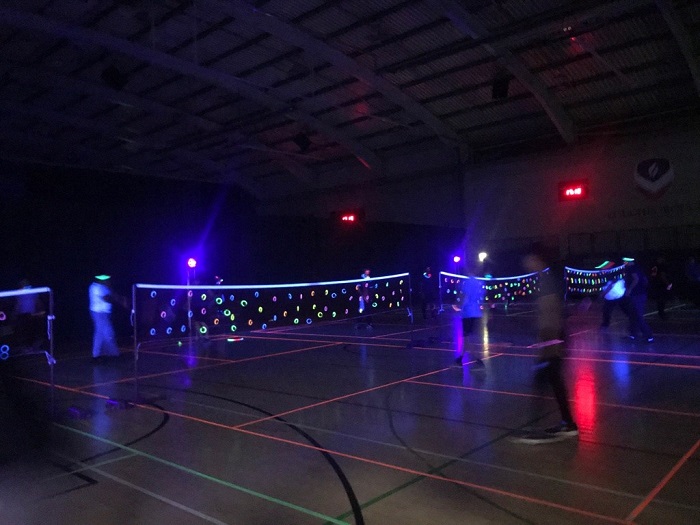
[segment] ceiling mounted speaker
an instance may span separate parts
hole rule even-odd
[[[497,100],[506,99],[508,96],[510,77],[500,77],[495,79],[494,79],[492,87],[492,99]]]
[[[301,153],[305,153],[309,149],[311,142],[307,135],[303,133],[299,133],[292,139],[299,149]]]

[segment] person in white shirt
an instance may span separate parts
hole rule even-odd
[[[115,334],[112,324],[111,319],[112,306],[114,302],[118,302],[126,308],[126,301],[124,298],[114,295],[111,289],[111,285],[110,276],[102,274],[95,276],[93,283],[89,286],[89,293],[90,311],[94,326],[94,332],[92,354],[92,358],[97,359],[103,357],[114,357],[119,355]]]
[[[603,316],[601,328],[608,328],[610,324],[612,312],[616,306],[619,306],[621,310],[623,310],[622,299],[625,294],[625,282],[621,275],[619,278],[609,280],[603,288],[600,294],[604,297],[603,310]]]

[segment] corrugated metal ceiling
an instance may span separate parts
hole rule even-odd
[[[572,0],[346,0],[331,2],[315,0],[163,0],[13,0],[0,6],[0,88],[3,129],[0,135],[0,158],[16,162],[62,164],[100,170],[238,184],[261,201],[296,189],[327,191],[339,167],[371,171],[358,177],[382,177],[382,167],[395,150],[407,144],[467,151],[476,156],[508,151],[511,144],[557,140],[562,147],[576,142],[588,129],[697,110],[700,81],[697,34],[700,24],[700,0]]]

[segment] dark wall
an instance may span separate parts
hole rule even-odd
[[[456,230],[383,223],[356,224],[352,227],[328,219],[257,216],[253,199],[235,188],[189,182],[145,178],[125,175],[105,175],[56,169],[19,167],[8,165],[0,166],[0,290],[15,289],[22,278],[27,278],[36,286],[51,286],[55,292],[56,340],[89,340],[92,331],[87,304],[87,289],[95,273],[110,273],[116,290],[128,296],[134,282],[185,284],[187,276],[185,261],[191,255],[200,260],[193,277],[201,283],[212,283],[215,275],[223,276],[225,284],[305,282],[356,278],[368,266],[375,276],[408,271],[419,275],[427,264],[436,271],[449,268],[449,258],[458,248],[462,233]],[[121,337],[129,336],[128,315],[123,310],[114,316]]]

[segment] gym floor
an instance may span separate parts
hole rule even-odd
[[[51,406],[42,422],[14,417],[1,433],[0,523],[18,525],[217,524],[238,525],[366,524],[371,525],[543,524],[559,525],[621,523],[676,525],[700,523],[700,311],[680,304],[673,305],[665,322],[648,312],[656,340],[644,344],[626,340],[626,319],[617,311],[608,330],[600,330],[601,311],[597,305],[571,315],[566,377],[579,436],[548,444],[526,445],[513,438],[524,429],[558,423],[558,410],[550,393],[533,387],[534,313],[528,305],[491,311],[471,340],[464,342],[471,355],[484,358],[484,370],[453,366],[460,318],[449,310],[431,319],[374,316],[373,329],[347,322],[242,334],[234,339],[175,340],[141,345],[136,362],[132,348],[125,346],[119,359],[94,361],[87,349],[57,349],[52,389],[46,360],[27,360],[12,370],[22,388],[22,407]],[[9,414],[14,409],[4,402],[2,410]]]

